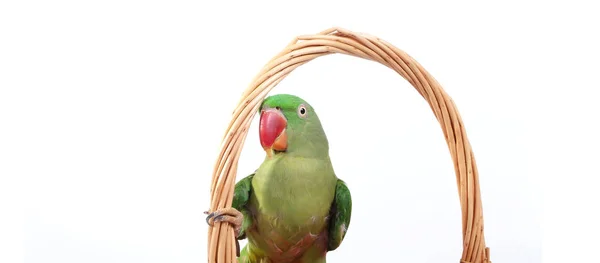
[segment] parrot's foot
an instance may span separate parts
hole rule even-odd
[[[205,212],[203,213],[208,214],[206,221],[211,227],[216,222],[227,222],[233,225],[236,237],[238,237],[240,232],[243,220],[243,214],[234,208],[223,208],[211,213]]]
[[[236,239],[235,238],[236,244],[236,256],[239,257],[240,255],[240,247],[238,239],[243,220],[243,214],[234,208],[224,208],[210,213],[207,211],[203,212],[208,215],[206,221],[211,227],[216,222],[228,222],[234,226],[234,232]]]

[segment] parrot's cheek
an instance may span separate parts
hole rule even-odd
[[[285,131],[287,125],[287,121],[284,116],[280,111],[273,109],[268,109],[261,112],[259,127],[259,133],[261,145],[268,153],[273,150],[281,151],[285,151],[287,147],[287,134]]]

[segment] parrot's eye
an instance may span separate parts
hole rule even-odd
[[[300,105],[298,108],[298,113],[299,117],[303,118],[307,116],[306,115],[307,111],[305,106],[304,105]]]

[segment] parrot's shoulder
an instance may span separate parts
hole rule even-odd
[[[352,201],[350,191],[344,180],[338,179],[336,185],[334,202],[333,202],[330,213],[331,218],[331,222],[329,226],[329,231],[328,250],[331,251],[339,247],[343,240],[347,232],[351,219]]]
[[[252,190],[252,180],[255,174],[256,173],[253,173],[245,177],[238,182],[237,182],[235,186],[233,199],[232,206],[238,210],[242,210],[243,207],[247,204],[251,194]]]

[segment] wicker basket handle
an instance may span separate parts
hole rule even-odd
[[[284,78],[296,68],[318,57],[330,54],[339,53],[358,57],[378,62],[394,70],[410,83],[429,104],[441,126],[454,164],[462,213],[463,252],[460,263],[489,263],[489,249],[485,245],[483,226],[483,217],[477,170],[474,156],[458,111],[454,103],[434,78],[416,61],[406,53],[381,39],[365,34],[359,34],[340,28],[332,28],[317,34],[297,37],[281,52],[268,62],[245,91],[234,112],[221,146],[221,150],[214,168],[211,189],[211,211],[221,208],[231,207],[239,157],[251,123],[262,101],[271,90]],[[236,246],[232,227],[224,223],[217,223],[208,230],[208,262],[236,262]]]

